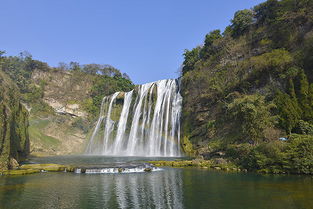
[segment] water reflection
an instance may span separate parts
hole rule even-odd
[[[194,169],[169,169],[147,173],[109,174],[85,174],[63,173],[45,173],[13,177],[0,177],[0,209],[47,209],[54,208],[58,209],[69,208],[73,209],[124,208],[188,208],[251,209],[265,209],[269,208],[284,209],[312,208],[313,202],[313,178],[309,176],[291,176],[285,175],[265,176],[254,174],[214,172],[206,170]]]
[[[103,191],[111,191],[109,192],[103,192],[103,205],[111,205],[113,201],[117,203],[118,208],[183,208],[182,199],[183,198],[182,191],[182,173],[175,170],[169,170],[165,172],[161,171],[155,172],[147,174],[135,174],[113,175],[103,176],[101,179],[101,186],[99,186],[103,188]]]
[[[183,190],[182,174],[180,170],[168,169],[170,170],[159,171],[148,173],[120,174],[81,174],[59,173],[52,173],[38,174],[27,176],[21,176],[17,178],[6,178],[6,181],[0,178],[0,208],[24,208],[30,208],[34,209],[39,208],[46,208],[44,209],[54,208],[125,208],[183,208]],[[21,186],[22,190],[18,189]]]

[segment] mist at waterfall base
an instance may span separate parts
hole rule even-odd
[[[182,155],[180,147],[180,120],[182,105],[182,98],[179,91],[179,80],[170,79],[168,80],[162,80],[137,86],[135,89],[129,92],[117,92],[110,96],[104,97],[102,101],[99,117],[88,145],[86,149],[86,154],[113,156],[147,156],[178,157]]]

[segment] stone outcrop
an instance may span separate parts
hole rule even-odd
[[[17,162],[22,160],[26,158],[29,152],[28,120],[28,112],[24,106],[20,102],[18,89],[6,75],[0,71],[0,169],[9,169],[18,166]]]

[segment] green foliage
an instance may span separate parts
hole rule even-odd
[[[313,75],[312,71],[313,67],[313,33],[309,33],[305,38],[304,43],[303,50],[301,50],[301,54],[299,58],[301,63],[303,63],[304,68],[308,77],[311,82],[313,82]]]
[[[261,142],[264,138],[264,132],[267,127],[271,127],[273,124],[273,117],[271,116],[270,109],[274,106],[271,104],[266,104],[264,97],[259,95],[246,95],[241,98],[234,99],[232,102],[227,105],[227,116],[235,123],[238,128],[238,132],[240,133],[238,137],[244,142],[251,142],[257,143]]]
[[[297,135],[292,135],[288,144],[288,147],[286,151],[287,155],[287,161],[288,159],[287,167],[289,168],[290,172],[294,173],[313,174],[313,136]]]
[[[287,90],[288,94],[280,92],[277,93],[274,101],[275,101],[279,111],[278,112],[280,120],[280,124],[282,128],[284,128],[289,134],[293,130],[297,130],[296,133],[305,133],[301,131],[301,124],[307,123],[306,121],[312,121],[313,117],[313,107],[311,102],[312,94],[311,89],[309,86],[308,80],[303,70],[297,68],[298,74],[293,79],[289,78],[287,85]],[[296,82],[295,86],[293,80],[297,81]]]
[[[286,164],[285,157],[286,153],[285,152],[286,147],[285,143],[278,141],[273,141],[273,142],[261,144],[254,149],[251,154],[252,159],[251,162],[255,162],[254,163],[250,165],[253,170],[258,170],[259,172],[268,173],[282,173],[284,170],[284,165]]]
[[[17,88],[11,80],[0,70],[0,128],[0,137],[1,141],[0,146],[0,169],[7,169],[11,167],[9,163],[11,158],[14,158],[19,161],[25,159],[29,152],[28,122],[28,113],[27,111],[20,102],[20,96]]]
[[[210,57],[218,52],[218,48],[217,45],[214,45],[214,41],[215,41],[222,38],[222,35],[220,34],[220,30],[215,30],[206,35],[204,45],[202,49],[200,50],[199,55],[201,59],[205,59]]]
[[[258,24],[268,24],[272,22],[277,18],[279,11],[279,2],[276,0],[267,0],[267,1],[256,6],[254,8],[255,14],[256,12],[255,16],[258,22]]]
[[[281,127],[281,128],[285,129],[288,133],[291,133],[291,130],[296,126],[298,122],[301,117],[301,110],[296,100],[292,99],[289,95],[278,91],[275,97],[274,102],[276,104],[278,112],[279,118],[279,123]]]
[[[117,69],[110,65],[91,64],[87,64],[82,66],[81,71],[90,74],[92,74],[97,75],[95,74],[102,75],[111,77],[115,77],[115,76],[119,77],[123,77],[129,80],[130,80],[128,76],[125,74],[122,76],[121,72]]]
[[[48,69],[48,65],[45,63],[35,60],[33,60],[31,55],[29,53],[25,52],[20,54],[20,56],[12,57],[4,57],[4,61],[1,67],[4,72],[9,75],[12,80],[16,83],[19,88],[19,89],[22,94],[27,93],[31,93],[32,87],[30,86],[31,84],[31,76],[32,72],[36,69],[40,69],[44,71]]]
[[[293,57],[292,56],[289,52],[284,49],[275,49],[275,50],[265,53],[261,55],[252,57],[248,60],[247,64],[258,73],[262,72],[263,73],[269,73],[275,75],[282,74],[286,72],[289,68],[293,61]]]
[[[252,171],[256,171],[264,173],[286,173],[309,174],[313,174],[313,136],[299,135],[292,134],[287,142],[279,141],[271,141],[273,142],[259,144],[258,146],[253,146],[245,144],[237,145],[232,145],[228,146],[227,153],[229,157],[234,158],[236,163],[242,167]]]
[[[200,47],[196,47],[198,48],[195,48],[190,51],[186,49],[184,53],[184,60],[183,64],[182,73],[184,74],[189,71],[193,70],[195,65],[200,58]]]
[[[80,118],[76,118],[72,125],[74,125],[72,126],[81,130],[83,130],[84,133],[88,133],[88,131],[89,131],[91,127],[90,127],[86,124],[88,124],[88,121],[84,120],[85,119],[78,117]]]
[[[306,135],[313,135],[313,125],[305,121],[301,120],[299,120],[297,126],[294,128],[293,132],[296,133]]]
[[[311,84],[310,85],[310,86],[308,98],[309,106],[313,107],[313,83]]]
[[[293,139],[283,143],[277,139],[293,133],[303,134],[308,136],[299,136],[299,141],[305,141],[306,146],[310,147],[309,140],[303,139],[312,135],[313,117],[313,56],[313,0],[268,0],[250,10],[237,11],[230,26],[226,27],[222,36],[218,30],[207,34],[203,48],[198,47],[185,53],[182,84],[183,96],[183,134],[189,138],[194,147],[200,146],[199,150],[202,150],[201,144],[208,144],[212,141],[220,140],[223,145],[218,148],[225,151],[231,160],[248,169],[274,173],[288,172],[293,173],[310,173],[305,169],[311,168],[309,163],[298,168],[293,167],[292,159],[303,158],[305,162],[309,162],[310,157],[301,155],[300,148],[292,143]],[[296,150],[294,156],[289,155],[290,150]]]
[[[93,115],[98,114],[101,104],[102,100],[104,96],[107,96],[119,91],[120,92],[126,92],[132,90],[134,87],[133,83],[129,80],[125,78],[118,76],[111,77],[107,76],[97,76],[92,87],[91,91],[92,103],[89,100],[84,103],[85,110],[92,114]]]
[[[236,37],[245,33],[253,23],[253,14],[252,10],[244,9],[246,10],[237,11],[234,16],[231,27],[232,29],[232,34],[235,38]]]
[[[51,109],[43,100],[45,90],[48,80],[43,80],[36,84],[32,79],[32,73],[36,70],[53,72],[57,72],[63,70],[71,71],[73,82],[80,82],[82,77],[88,77],[87,82],[92,82],[92,88],[90,94],[90,98],[88,98],[84,101],[82,101],[82,105],[87,112],[93,117],[98,113],[102,98],[105,96],[112,94],[117,91],[130,91],[134,86],[127,74],[123,74],[117,69],[109,65],[89,64],[81,66],[78,62],[71,62],[68,64],[61,62],[59,68],[51,68],[45,63],[32,59],[32,57],[29,53],[25,52],[18,56],[8,57],[2,57],[3,53],[1,53],[1,60],[0,66],[6,74],[8,74],[17,85],[21,93],[22,101],[32,107],[31,114],[50,114],[54,112]]]
[[[312,93],[310,91],[308,79],[303,70],[300,70],[300,71],[296,79],[296,86],[295,84],[296,93],[298,100],[298,102],[303,112],[303,117],[305,120],[309,120],[313,121],[313,108],[311,104],[310,103],[310,98]]]

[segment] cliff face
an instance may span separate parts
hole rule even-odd
[[[9,169],[15,166],[17,162],[14,160],[20,161],[24,159],[29,153],[29,148],[28,121],[28,112],[21,103],[19,97],[18,88],[14,85],[12,81],[0,71],[0,169]]]
[[[41,100],[46,107],[44,111],[32,111],[36,105],[30,103],[29,107],[31,115],[30,120],[30,129],[31,153],[35,155],[62,155],[80,153],[84,151],[85,144],[87,140],[90,127],[90,121],[88,121],[88,112],[83,108],[84,103],[90,99],[90,94],[94,80],[94,76],[78,72],[51,69],[44,71],[35,69],[31,76],[31,80],[37,87],[42,89],[42,95]]]
[[[9,57],[1,56],[0,66],[3,71],[11,80],[15,85],[20,94],[20,99],[29,112],[29,122],[30,152],[34,155],[61,155],[79,153],[84,152],[84,146],[98,114],[101,102],[103,96],[111,94],[117,91],[128,91],[134,86],[127,75],[122,73],[110,65],[100,65],[96,64],[82,65],[73,62],[69,65],[63,64],[62,67],[56,68],[50,67],[46,63],[33,59],[29,53],[21,54],[22,55]]]
[[[183,146],[190,148],[188,152],[207,159],[224,158],[247,169],[269,172],[313,173],[313,169],[305,170],[309,167],[313,168],[312,154],[313,150],[309,148],[304,151],[302,147],[313,147],[313,91],[312,66],[313,38],[313,2],[304,0],[295,1],[291,0],[269,0],[250,9],[236,12],[231,25],[227,27],[223,33],[219,30],[212,31],[206,35],[203,46],[197,47],[191,50],[186,50],[184,65],[182,71],[183,118],[182,125],[183,139]],[[299,163],[299,169],[294,165],[297,160],[310,163]]]
[[[32,74],[31,80],[38,86],[44,84],[43,91],[43,96],[42,100],[54,109],[54,111],[60,114],[66,114],[70,115],[74,117],[86,117],[87,113],[83,110],[81,102],[89,98],[90,96],[91,89],[93,85],[93,78],[91,75],[57,70],[53,70],[45,71],[35,70]]]

